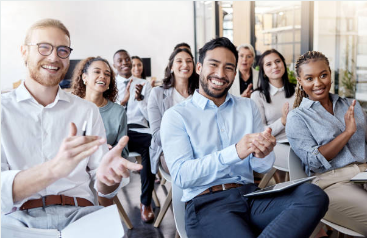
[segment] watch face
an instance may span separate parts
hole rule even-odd
[[[144,100],[144,95],[140,95],[140,99],[143,100]]]

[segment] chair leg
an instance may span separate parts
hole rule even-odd
[[[172,202],[172,189],[171,187],[167,196],[163,206],[159,213],[157,218],[154,224],[154,227],[159,227],[159,226]]]
[[[154,202],[156,207],[160,207],[160,203],[158,199],[157,195],[154,189],[153,188],[152,197],[152,198]]]
[[[161,183],[159,184],[164,185],[166,182],[166,180],[163,176],[161,179]]]
[[[286,172],[285,177],[285,181],[290,181],[289,174],[289,172]]]
[[[133,227],[133,226],[124,209],[117,196],[116,195],[113,199],[114,203],[117,205],[118,209],[119,212],[121,217],[126,225],[128,229],[132,229]]]
[[[258,187],[260,188],[264,188],[268,183],[273,176],[277,169],[273,168],[267,173],[266,173],[260,182]]]
[[[137,162],[140,164],[142,163],[142,159],[141,156],[136,156],[138,157],[135,157]]]
[[[320,229],[322,229],[324,224],[321,222],[318,223],[318,224],[311,235],[310,238],[312,238],[317,237],[315,236],[319,233]]]

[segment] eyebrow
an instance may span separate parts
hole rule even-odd
[[[94,67],[94,69],[102,70],[102,69],[98,67]],[[110,72],[110,70],[108,69],[104,70]]]
[[[327,70],[324,70],[319,73],[320,74],[324,72],[327,72]],[[305,74],[305,76],[312,76],[312,74]]]
[[[208,59],[208,61],[212,61],[218,63],[222,63],[218,60],[214,59]],[[229,65],[235,67],[235,64],[230,63],[226,63],[225,65]]]

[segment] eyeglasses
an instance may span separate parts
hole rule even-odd
[[[29,43],[26,45],[31,46],[38,46],[38,51],[41,55],[46,56],[48,56],[53,52],[54,46],[48,43]],[[68,58],[71,53],[71,52],[73,49],[67,46],[59,46],[57,47],[56,48],[58,57],[62,58],[60,59],[64,59]]]

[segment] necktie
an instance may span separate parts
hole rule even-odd
[[[124,81],[125,87],[125,91],[127,87],[127,85],[129,82],[129,80],[125,80],[127,81]],[[127,111],[128,103],[128,101],[125,106],[126,111]]]

